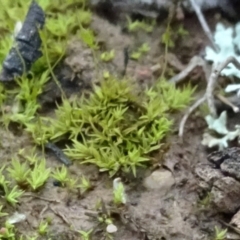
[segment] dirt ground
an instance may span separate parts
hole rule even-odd
[[[123,216],[116,214],[114,222],[118,229],[113,239],[120,240],[136,240],[140,239],[159,240],[204,240],[213,239],[214,227],[225,228],[218,220],[225,220],[230,217],[215,212],[203,202],[206,196],[199,188],[198,179],[195,173],[195,169],[198,163],[206,164],[208,151],[201,145],[202,135],[206,127],[205,122],[199,111],[188,120],[183,139],[178,138],[177,132],[179,121],[184,113],[177,115],[172,117],[175,119],[174,130],[171,137],[166,140],[169,145],[169,149],[165,155],[158,154],[154,156],[156,167],[145,170],[140,170],[136,179],[126,176],[122,176],[126,188],[129,204],[128,208],[123,209]],[[63,188],[55,186],[51,178],[39,193],[25,193],[17,207],[17,211],[27,216],[26,221],[17,224],[18,231],[25,234],[35,232],[40,219],[52,218],[50,230],[51,239],[60,240],[81,239],[76,230],[87,230],[94,229],[92,239],[106,239],[97,223],[96,219],[87,216],[85,212],[92,212],[97,202],[101,199],[107,204],[112,200],[112,181],[107,174],[99,173],[97,168],[75,163],[70,167],[71,176],[87,175],[94,184],[94,189],[82,196],[68,192]],[[58,73],[59,79],[69,96],[88,88],[90,83],[102,70],[107,68],[113,74],[121,75],[124,68],[124,48],[135,49],[143,43],[149,43],[151,51],[138,61],[130,60],[127,68],[126,75],[138,83],[140,88],[144,88],[150,85],[156,80],[158,73],[152,74],[151,67],[160,62],[164,52],[163,46],[158,42],[165,29],[165,22],[158,22],[152,34],[141,32],[134,34],[124,33],[119,25],[112,24],[100,16],[95,15],[91,27],[98,33],[98,39],[102,41],[106,49],[114,49],[116,58],[112,62],[101,66],[96,70],[91,52],[84,48],[80,42],[74,40],[69,43],[68,55],[65,60],[64,67]],[[187,37],[175,39],[175,48],[168,50],[177,57],[182,64],[187,64],[190,59],[201,52],[208,42],[195,16],[189,16],[180,22],[189,33]],[[8,132],[1,128],[1,149],[0,154],[2,162],[9,162],[9,154],[17,153],[19,149],[31,147],[31,140],[27,133],[19,133],[16,129]],[[48,93],[41,96],[40,101],[47,109],[43,114],[51,114],[54,110],[50,103],[59,96],[57,89],[50,85]],[[60,165],[53,154],[47,153],[46,157],[48,166],[55,167]],[[151,177],[153,172],[157,173],[163,171],[170,173],[159,182]],[[193,79],[193,84],[205,85],[202,70],[197,68],[199,78]],[[213,30],[214,28],[217,18],[211,13],[207,18]],[[69,76],[74,76],[71,84],[67,83]],[[80,81],[81,85],[73,85]],[[50,239],[43,236],[41,239]],[[9,212],[14,210],[9,208]]]

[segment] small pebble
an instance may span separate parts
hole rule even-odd
[[[148,189],[152,190],[153,189],[160,189],[161,193],[164,195],[168,192],[175,183],[175,180],[171,172],[167,170],[163,169],[159,169],[159,170],[154,171],[151,175],[145,178],[144,182],[144,186]]]

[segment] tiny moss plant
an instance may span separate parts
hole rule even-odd
[[[37,101],[37,99],[38,95],[42,93],[42,89],[44,84],[49,80],[49,72],[47,71],[42,74],[42,75],[38,77],[34,77],[31,79],[24,77],[17,79],[16,78],[17,85],[18,83],[19,88],[15,89],[16,92],[18,92],[15,96],[13,101],[14,103],[11,110],[7,113],[4,113],[2,117],[2,121],[5,125],[6,127],[8,126],[10,122],[16,122],[24,126],[28,123],[32,121],[36,112],[40,107],[40,106]]]
[[[26,240],[24,239],[31,240],[38,240],[39,238],[38,234],[34,234],[33,236],[21,236],[23,237],[19,240]],[[49,239],[47,240],[52,240],[50,239]]]
[[[77,231],[80,233],[81,237],[82,240],[91,240],[91,235],[93,231],[93,229],[88,230],[90,231],[82,231],[84,230]]]
[[[4,189],[5,193],[5,198],[7,202],[13,205],[16,205],[17,202],[18,204],[19,198],[24,192],[21,190],[19,190],[17,186],[15,186],[12,188],[10,188],[10,186],[5,185]]]
[[[92,185],[90,181],[87,177],[83,176],[80,178],[80,184],[77,186],[80,188],[81,192],[81,194],[83,194],[88,191],[92,189],[93,186]]]
[[[125,189],[123,183],[122,183],[120,178],[116,178],[115,180],[114,178],[113,185],[113,201],[116,206],[123,205],[121,204],[126,204],[127,200],[126,199]]]
[[[169,26],[171,25],[168,25],[164,33],[161,38],[161,42],[166,46],[169,48],[173,48],[175,45],[172,39],[173,39],[173,32],[171,27]]]
[[[139,48],[130,55],[131,59],[135,60],[139,60],[143,55],[147,53],[150,49],[149,45],[147,43],[143,43]]]
[[[108,79],[110,78],[110,74],[108,70],[104,70],[103,73],[103,79],[107,80]]]
[[[115,55],[115,51],[113,50],[109,51],[111,52],[103,52],[100,57],[102,61],[107,62],[108,62],[114,59]]]
[[[209,207],[211,203],[211,199],[212,199],[211,193],[207,193],[205,197],[203,199],[199,200],[199,203],[198,203],[200,207],[203,207],[205,209]]]
[[[2,212],[3,205],[0,205],[0,217],[8,216],[8,213]]]
[[[61,166],[61,168],[59,168],[53,171],[52,173],[52,177],[61,183],[62,186],[65,187],[69,181],[69,177],[68,170],[65,166]]]
[[[189,35],[189,32],[182,26],[184,25],[180,25],[177,30],[177,34],[182,37],[185,37]]]
[[[0,231],[0,239],[7,240],[14,240],[16,239],[15,236],[16,238],[15,233],[15,229],[14,225],[11,224],[7,222],[5,222],[5,228],[4,226],[1,230],[3,231]]]
[[[33,148],[27,153],[25,150],[26,149],[20,149],[18,153],[19,156],[26,160],[27,160],[27,161],[31,168],[33,166],[38,162],[39,158],[37,152],[36,154],[36,149],[35,147]]]
[[[48,221],[44,221],[42,220],[39,225],[38,228],[38,233],[41,235],[46,235],[48,232],[49,225]]]
[[[129,32],[135,32],[139,30],[143,30],[149,33],[151,33],[152,32],[154,27],[156,23],[154,20],[150,22],[147,22],[143,20],[144,21],[137,21],[139,20],[133,21],[128,17],[127,16],[128,25],[127,23],[127,28]]]
[[[6,201],[12,205],[14,205],[18,202],[20,197],[24,192],[18,189],[18,187],[16,186],[13,187],[11,184],[11,182],[6,179],[4,174],[5,166],[4,164],[0,170],[0,182],[1,190],[3,191],[2,195],[3,194]]]
[[[35,165],[33,169],[29,175],[29,176],[27,180],[33,191],[35,191],[37,190],[44,185],[50,175],[50,171],[52,170],[46,168],[46,163],[45,159],[42,159],[38,161],[40,162],[35,163]]]
[[[79,36],[80,38],[90,49],[95,50],[99,49],[99,48],[94,32],[90,29],[85,28],[81,26],[80,30],[79,31]]]
[[[71,102],[64,99],[62,105],[57,108],[55,118],[42,118],[34,125],[28,125],[27,129],[32,135],[36,143],[40,145],[50,140],[56,142],[62,139],[70,139],[73,143],[67,147],[65,152],[68,157],[83,163],[91,163],[97,165],[101,171],[109,171],[111,177],[120,170],[127,172],[132,171],[135,176],[137,167],[144,167],[151,159],[149,154],[154,151],[160,149],[163,140],[170,131],[172,124],[170,117],[171,112],[177,111],[184,108],[191,100],[191,96],[194,90],[189,86],[179,89],[163,80],[159,80],[157,84],[143,93],[139,96],[132,91],[133,87],[128,80],[119,81],[111,76],[107,79],[102,81],[100,86],[94,86],[94,91],[89,98],[82,97]]]
[[[28,178],[30,171],[30,170],[26,163],[21,163],[19,159],[12,158],[12,167],[7,169],[10,174],[10,175],[17,183],[21,188],[25,188],[28,184],[27,178]]]
[[[220,229],[217,227],[215,227],[215,233],[214,240],[225,240],[226,239],[227,231],[229,230],[225,229]]]
[[[67,189],[69,193],[72,192],[78,193],[79,194],[78,178],[69,178],[67,183],[66,186]]]

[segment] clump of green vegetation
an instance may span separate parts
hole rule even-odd
[[[161,42],[168,48],[172,48],[176,45],[175,44],[173,40],[173,35],[174,33],[170,25],[171,24],[168,24],[166,29],[161,38]]]
[[[180,25],[177,30],[177,34],[182,37],[188,36],[189,34],[189,32],[182,26],[184,25]]]
[[[161,38],[161,42],[168,48],[171,48],[175,47],[174,39],[179,38],[183,38],[189,35],[189,32],[181,25],[179,25],[177,29],[173,29],[170,25],[170,21],[171,23],[170,19],[167,25],[166,29]]]
[[[79,36],[82,41],[91,49],[93,50],[97,50],[99,48],[98,43],[95,36],[94,32],[90,29],[83,28],[82,25],[79,31]]]
[[[100,57],[101,57],[101,60],[105,62],[108,62],[114,59],[115,55],[115,51],[113,50],[109,51],[111,52],[103,52]]]
[[[47,180],[50,175],[51,170],[46,168],[46,163],[45,159],[40,159],[38,163],[36,163],[32,171],[31,171],[27,180],[33,191],[35,191],[42,187]]]
[[[27,164],[27,162],[22,163],[19,159],[12,159],[12,166],[7,169],[9,173],[11,178],[15,180],[19,187],[23,189],[27,189],[29,187],[34,191],[35,191],[42,187],[45,183],[50,175],[50,169],[45,168],[46,162],[47,161],[43,158],[38,157],[36,153],[31,156],[32,155],[25,156],[25,160],[29,160]],[[11,197],[12,196],[12,192],[17,192],[14,186],[13,191],[9,193]],[[2,182],[5,182],[3,178]],[[1,177],[4,178],[4,175]],[[7,194],[6,190],[5,191]]]
[[[211,202],[211,194],[209,193],[208,192],[204,198],[200,200],[198,204],[205,209],[210,206]]]
[[[38,228],[38,233],[41,235],[46,235],[48,231],[49,226],[49,222],[48,221],[44,221],[42,220],[39,225]]]
[[[80,233],[82,240],[90,240],[91,239],[91,235],[93,231],[93,229],[88,230],[90,231],[85,231],[81,230],[77,231]]]
[[[135,32],[139,30],[142,30],[147,32],[150,33],[152,32],[154,27],[156,23],[157,22],[153,20],[151,21],[147,21],[149,22],[142,20],[143,21],[135,20],[137,21],[132,21],[131,18],[127,17],[127,23],[128,21],[127,28],[129,32]]]
[[[19,200],[18,200],[20,196],[24,193],[21,189],[20,191],[17,186],[14,186],[14,187],[10,189],[10,186],[9,188],[6,184],[4,187],[5,195],[5,197],[6,201],[13,205],[16,205],[14,204],[18,203]]]
[[[4,174],[3,173],[5,169],[5,164],[0,170],[0,176],[1,174],[0,181],[0,185],[1,189],[3,192],[4,197],[7,202],[14,206],[17,202],[18,203],[20,197],[24,192],[17,188],[19,187],[15,186],[12,186],[11,182],[6,179]]]
[[[56,180],[60,182],[61,186],[61,187],[65,187],[69,190],[71,191],[72,190],[80,189],[82,194],[91,189],[92,189],[92,185],[90,181],[84,176],[81,177],[77,179],[70,176],[69,175],[68,169],[64,166],[61,166],[61,167],[54,170],[51,175]]]
[[[77,186],[80,188],[81,192],[81,194],[83,194],[88,191],[92,189],[93,187],[90,181],[87,177],[83,176],[80,178],[80,184]]]
[[[215,233],[214,240],[225,240],[226,239],[226,235],[228,230],[226,229],[220,229],[217,227],[215,227]]]
[[[69,181],[69,177],[68,170],[65,166],[61,166],[61,168],[59,168],[53,171],[52,173],[52,177],[61,183],[61,184],[64,188],[68,183]]]
[[[8,213],[2,212],[3,205],[0,205],[0,217],[3,217],[8,215]]]
[[[116,206],[119,206],[123,204],[126,204],[127,201],[126,196],[125,189],[123,183],[122,183],[120,178],[116,178],[115,180],[114,178],[113,185],[113,201]]]
[[[14,240],[16,239],[15,236],[16,238],[15,234],[15,230],[14,225],[11,224],[7,222],[6,221],[5,226],[0,233],[0,239]]]
[[[151,159],[149,154],[161,147],[161,142],[170,131],[172,124],[169,115],[172,111],[183,109],[190,102],[193,90],[189,85],[181,90],[161,79],[154,87],[149,89],[139,96],[132,91],[133,87],[125,80],[120,81],[112,77],[103,81],[100,86],[95,86],[94,91],[89,98],[81,98],[71,102],[64,100],[62,105],[57,108],[55,119],[43,118],[36,122],[27,125],[27,129],[32,135],[35,142],[40,145],[44,144],[49,140],[56,142],[62,139],[70,139],[73,143],[67,147],[65,151],[66,155],[71,158],[86,163],[96,164],[100,169],[100,171],[109,171],[111,176],[120,170],[127,172],[132,171],[136,176],[136,168],[144,166]]]
[[[137,50],[132,53],[130,57],[132,58],[130,59],[136,60],[140,59],[142,56],[148,52],[149,52],[150,48],[148,44],[147,43],[143,43]]]
[[[22,163],[18,160],[20,159],[12,159],[12,167],[7,169],[10,174],[11,177],[16,181],[18,185],[23,187],[23,188],[28,184],[27,182],[27,178],[30,172],[30,170],[27,165],[26,163]]]

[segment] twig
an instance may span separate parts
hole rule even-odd
[[[169,83],[177,84],[187,77],[190,73],[191,71],[198,66],[202,66],[204,69],[205,62],[202,58],[198,56],[194,56],[190,61],[186,68],[178,74],[173,77],[169,80]]]
[[[190,2],[197,16],[202,27],[204,31],[211,43],[214,48],[217,52],[219,51],[219,47],[215,44],[214,39],[213,37],[210,29],[199,6],[195,1],[196,0],[190,0]]]
[[[63,152],[60,148],[57,147],[54,143],[48,142],[49,143],[45,144],[45,148],[46,148],[52,151],[56,157],[58,161],[59,161],[64,164],[64,165],[68,167],[68,166],[72,165],[72,163],[68,158]]]
[[[61,213],[50,206],[49,207],[55,215],[59,216],[64,222],[70,226],[72,225],[68,219],[64,216],[65,215]]]
[[[47,203],[46,205],[42,210],[39,215],[39,216],[42,220],[43,215],[48,209],[49,207]]]
[[[160,79],[163,79],[164,78],[167,66],[167,57],[169,46],[169,42],[168,40],[165,44],[164,55],[164,62],[161,74]],[[175,6],[173,6],[175,5],[171,6],[169,10],[167,23],[167,27],[165,31],[165,32],[169,34],[171,22],[172,22],[174,13],[175,13]]]
[[[21,197],[30,197],[35,198],[46,201],[56,203],[60,203],[60,201],[55,199],[50,199],[38,196],[32,194],[28,194],[26,193]]]
[[[217,113],[216,108],[214,102],[214,94],[213,94],[216,83],[217,80],[220,72],[219,72],[216,70],[218,66],[216,68],[214,67],[213,66],[212,71],[207,85],[206,92],[206,97],[208,105],[209,110],[211,115],[215,118],[217,117]]]
[[[225,61],[220,64],[219,65],[216,70],[216,71],[220,72],[217,74],[221,74],[220,73],[227,65],[231,63],[234,64],[235,67],[239,70],[240,70],[240,64],[239,62],[235,57],[231,56],[229,57],[225,60]]]
[[[223,96],[219,94],[216,95],[219,100],[232,108],[232,109],[235,113],[239,112],[239,108],[232,103],[226,98]]]
[[[214,102],[214,97],[213,93],[215,85],[220,74],[222,70],[226,67],[231,63],[235,65],[235,67],[239,69],[240,71],[240,64],[235,57],[228,57],[224,62],[220,63],[214,67],[213,68],[212,72],[209,79],[206,91],[206,95],[209,109],[212,116],[215,117],[217,116],[216,108]]]
[[[225,222],[221,220],[219,220],[222,224],[234,231],[238,234],[240,235],[240,229],[239,229],[236,227],[232,226],[232,225]]]
[[[215,85],[220,74],[223,69],[230,63],[234,64],[236,68],[240,69],[240,64],[235,57],[228,57],[225,61],[212,68],[212,71],[208,82],[206,91],[205,95],[192,105],[188,110],[182,119],[180,123],[179,130],[179,136],[181,137],[183,136],[184,128],[186,122],[191,113],[198,107],[206,100],[207,100],[209,109],[212,116],[216,118],[216,109],[214,101],[214,97],[213,93]],[[239,108],[233,105],[232,104],[233,110],[239,110]]]
[[[84,216],[85,215],[89,217],[94,217],[94,218],[98,217],[99,213],[100,212],[88,210],[84,212]]]
[[[206,95],[204,95],[204,96],[196,101],[188,110],[185,114],[180,123],[179,130],[179,137],[182,137],[183,136],[184,128],[186,122],[188,118],[194,110],[200,106],[206,99]]]

